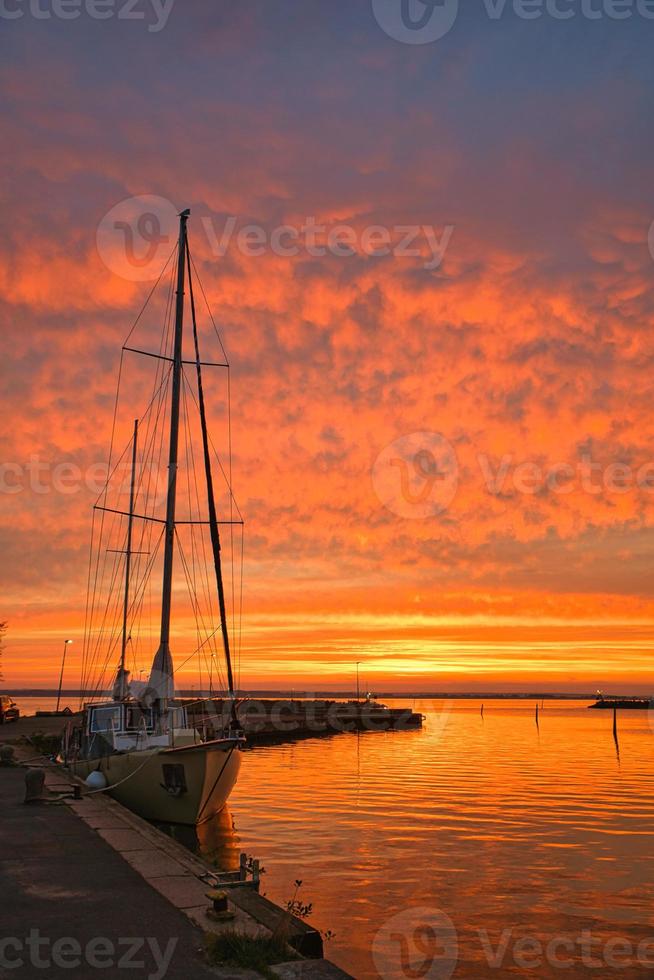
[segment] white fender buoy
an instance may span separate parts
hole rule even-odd
[[[106,778],[102,772],[98,770],[90,772],[86,778],[85,783],[90,789],[97,790],[105,789],[108,786]]]

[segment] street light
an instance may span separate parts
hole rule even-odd
[[[359,666],[361,662],[357,660],[356,665],[356,693],[357,703],[360,699],[359,676]]]
[[[61,670],[60,675],[58,692],[56,708],[56,712],[60,711],[59,710],[61,694],[64,670],[67,645],[74,643],[72,639],[67,639],[64,641],[63,652]]]

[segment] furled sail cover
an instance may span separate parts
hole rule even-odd
[[[150,702],[158,700],[169,700],[174,698],[174,687],[173,664],[169,646],[161,645],[155,655],[150,673],[147,689],[143,698]]]
[[[122,700],[130,695],[130,671],[119,667],[117,673],[113,689],[113,700]]]

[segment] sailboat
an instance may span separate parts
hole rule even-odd
[[[93,594],[87,601],[87,620],[100,617],[100,626],[95,630],[87,624],[86,680],[93,699],[85,701],[81,725],[66,732],[61,760],[94,789],[105,790],[139,815],[157,821],[194,825],[207,820],[224,806],[237,780],[245,740],[238,727],[219,524],[243,522],[218,520],[202,368],[209,363],[201,360],[187,228],[189,209],[179,214],[179,236],[170,258],[169,317],[166,337],[158,352],[123,346],[123,350],[158,359],[153,398],[145,415],[144,452],[154,458],[156,446],[167,448],[166,488],[159,515],[142,513],[145,503],[155,501],[146,475],[139,471],[139,419],[133,423],[128,509],[110,506],[106,491],[93,511],[100,515],[103,539],[88,578],[94,589],[108,556],[115,560],[113,573],[106,576],[112,589],[117,585],[117,568],[123,570],[121,603],[109,595],[105,604]],[[207,555],[210,574],[201,580],[207,584],[213,578],[211,602],[219,625],[200,616],[206,633],[200,648],[217,637],[226,670],[225,690],[231,713],[208,733],[189,723],[187,702],[176,696],[171,640],[176,540],[182,525],[208,533]],[[184,404],[192,398],[199,416],[202,491],[206,496],[206,514],[194,510],[189,520],[179,520],[178,509],[180,490],[180,431],[186,423]],[[129,681],[128,658],[139,625],[147,582],[151,591],[156,555],[163,559],[158,608],[158,644],[146,682]],[[102,668],[118,646],[120,653],[110,698],[102,687]],[[187,286],[192,314],[193,358],[185,358],[184,311]],[[123,548],[104,548],[108,518],[117,521]],[[164,434],[155,441],[155,425],[163,419]],[[191,607],[198,613],[199,599],[191,588]],[[134,547],[138,524],[140,538],[146,549]],[[187,398],[190,365],[193,387]],[[89,683],[93,669],[98,673],[94,683]],[[151,528],[161,531],[155,542]],[[195,572],[190,586],[198,586]],[[194,542],[193,556],[201,550]],[[183,438],[190,442],[190,428]]]

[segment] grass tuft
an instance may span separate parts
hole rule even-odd
[[[212,965],[221,966],[232,966],[253,969],[268,980],[278,980],[277,975],[270,970],[270,966],[300,958],[290,952],[285,942],[279,937],[253,937],[235,930],[227,930],[219,934],[209,934],[206,938],[207,957]]]
[[[28,736],[24,737],[36,751],[48,757],[56,755],[61,747],[61,734],[47,734],[41,731],[37,731]]]

